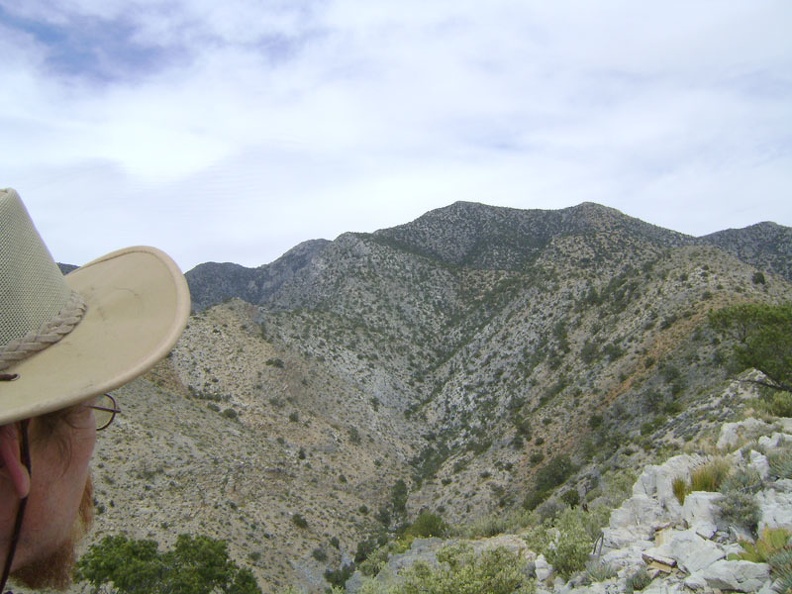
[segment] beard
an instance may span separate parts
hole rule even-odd
[[[69,537],[51,553],[16,570],[11,576],[13,580],[34,590],[45,589],[64,591],[71,585],[72,581],[73,570],[77,560],[77,548],[89,531],[93,523],[94,518],[93,485],[91,477],[89,476],[83,493],[76,520]]]

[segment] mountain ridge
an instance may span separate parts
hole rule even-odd
[[[666,454],[694,448],[723,422],[741,417],[743,404],[721,397],[734,371],[726,367],[725,344],[707,324],[709,311],[744,302],[775,304],[792,302],[792,284],[781,266],[792,230],[778,226],[769,243],[761,228],[701,239],[666,230],[589,202],[561,211],[522,211],[458,202],[395,228],[302,243],[271,264],[252,269],[233,264],[206,263],[186,273],[196,308],[175,350],[155,370],[118,394],[125,412],[97,451],[96,496],[102,508],[95,537],[121,532],[171,543],[176,529],[225,538],[235,558],[250,566],[265,589],[278,593],[291,583],[319,593],[328,585],[323,574],[345,566],[427,510],[460,527],[560,503],[565,492],[574,491],[591,506],[599,501],[594,483],[620,482],[626,472]],[[570,470],[549,492],[539,488],[539,479],[555,467]]]
[[[310,240],[299,244],[271,263],[252,268],[230,263],[203,263],[185,273],[193,293],[194,311],[200,311],[234,296],[258,305],[275,303],[286,281],[310,277],[310,265],[334,244],[348,244],[367,240],[385,242],[396,248],[434,259],[447,265],[512,270],[528,265],[555,239],[562,237],[618,233],[640,238],[662,248],[679,247],[683,245],[715,245],[748,263],[792,279],[792,229],[773,223],[761,223],[741,229],[732,229],[697,237],[662,228],[623,214],[616,209],[589,202],[559,210],[525,210],[461,201],[429,212],[411,222],[371,233],[345,233],[334,240]]]

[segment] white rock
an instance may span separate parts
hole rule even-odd
[[[766,450],[770,449],[774,449],[778,448],[788,440],[792,441],[792,436],[782,433],[774,433],[770,436],[765,436],[761,437],[758,441],[759,446],[760,446]]]
[[[786,492],[777,492],[771,489],[767,489],[757,494],[756,498],[761,511],[761,517],[758,528],[760,533],[766,528],[785,528],[792,531],[792,493]]]
[[[774,482],[774,486],[775,490],[780,493],[792,493],[792,479],[780,479]]]
[[[535,561],[535,571],[538,582],[544,582],[552,575],[553,569],[551,565],[547,561],[543,554],[539,554]]]
[[[609,549],[617,549],[637,541],[645,541],[649,543],[653,539],[656,528],[664,522],[664,512],[658,501],[652,497],[645,495],[634,495],[623,503],[621,507],[611,513],[608,529],[604,530],[604,546]]]
[[[651,584],[642,590],[642,594],[688,594],[688,590],[686,590],[683,584],[675,582],[668,582],[663,580],[655,579]]]
[[[684,581],[688,587],[699,589],[703,580],[707,588],[736,591],[739,592],[758,592],[770,578],[770,572],[769,565],[765,564],[746,561],[733,561],[721,560],[699,570]]]
[[[748,466],[756,470],[764,481],[768,478],[770,471],[769,463],[767,457],[759,452],[752,450],[749,455],[749,461]]]
[[[718,493],[699,491],[686,495],[682,510],[682,516],[688,527],[704,538],[711,539],[717,530],[717,524],[716,522],[718,514],[717,502],[721,499],[722,495]]]
[[[663,545],[645,551],[645,555],[671,558],[676,561],[679,567],[689,573],[693,573],[707,567],[725,557],[725,551],[714,542],[704,539],[691,529],[686,531],[674,531]]]
[[[680,455],[671,458],[661,465],[652,465],[645,468],[633,487],[633,495],[643,495],[655,498],[663,510],[667,512],[668,520],[675,521],[680,518],[681,506],[673,491],[673,481],[678,478],[687,478],[693,468],[702,464],[705,460],[699,456]]]
[[[742,438],[749,438],[754,435],[768,432],[772,429],[770,425],[754,418],[749,418],[743,421],[731,423],[726,423],[722,425],[720,435],[716,445],[719,450],[730,450],[737,446],[739,442]]]

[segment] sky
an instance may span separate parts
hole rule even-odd
[[[460,200],[521,209],[560,209],[586,202],[600,203],[659,226],[696,236],[766,221],[792,225],[792,1],[777,0],[253,0],[0,0],[0,186],[18,190],[56,260],[79,265],[117,248],[146,243],[166,250],[185,271],[203,262],[233,262],[251,267],[267,264],[303,241],[397,226]]]

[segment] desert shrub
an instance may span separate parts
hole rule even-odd
[[[424,510],[406,530],[406,534],[416,537],[424,538],[429,537],[443,537],[447,535],[449,528],[445,521],[438,515]]]
[[[758,400],[758,408],[776,417],[792,417],[792,393],[785,391],[778,391]]]
[[[443,548],[437,555],[439,566],[435,568],[424,562],[418,562],[401,573],[403,581],[387,590],[388,594],[482,594],[527,594],[534,591],[534,584],[526,577],[525,562],[519,554],[502,548],[485,551],[479,555],[475,554],[470,546],[461,545]]]
[[[567,579],[573,574],[585,569],[595,539],[592,528],[584,517],[584,511],[568,509],[561,513],[545,535],[542,550],[547,560],[563,579]]]
[[[293,524],[299,528],[304,529],[308,527],[308,522],[301,514],[297,513],[292,516],[291,520]]]
[[[728,461],[720,458],[716,458],[694,469],[691,474],[690,492],[697,491],[704,491],[715,492],[719,491],[720,486],[729,474],[731,467]]]
[[[727,477],[721,485],[720,491],[725,494],[732,491],[739,491],[754,494],[760,491],[764,485],[760,474],[755,468],[745,467],[740,467]]]
[[[721,517],[729,523],[740,526],[755,534],[761,517],[761,511],[754,494],[737,490],[729,490],[717,503]]]
[[[792,478],[792,448],[786,447],[773,452],[768,455],[768,460],[771,473],[780,479],[788,479]]]
[[[744,552],[729,555],[729,559],[747,560],[756,563],[767,563],[773,556],[789,547],[789,543],[792,533],[784,528],[768,528],[764,529],[760,537],[755,543],[744,541],[740,542]]]
[[[312,550],[312,557],[317,561],[321,563],[327,561],[328,557],[327,552],[320,547],[318,547]]]
[[[635,591],[640,591],[647,587],[653,579],[645,567],[641,567],[627,578],[626,583],[626,593],[631,594]]]
[[[761,512],[755,494],[763,487],[763,481],[758,471],[752,468],[740,467],[723,480],[719,489],[723,496],[717,503],[722,518],[729,523],[737,525],[755,534],[761,517]]]

